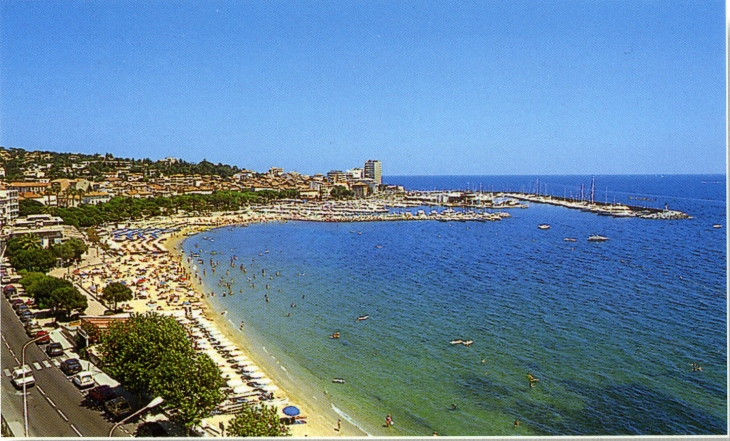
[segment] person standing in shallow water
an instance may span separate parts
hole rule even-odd
[[[389,413],[386,417],[385,422],[386,420],[386,427],[390,428],[392,425],[392,418],[390,414]]]

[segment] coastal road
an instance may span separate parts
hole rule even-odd
[[[105,418],[102,411],[81,406],[84,396],[58,368],[58,360],[51,359],[33,342],[25,349],[26,362],[32,369],[37,384],[27,389],[28,421],[28,436],[33,437],[106,437],[113,424]],[[16,390],[10,381],[9,373],[15,367],[20,365],[22,346],[29,340],[19,320],[4,297],[0,302],[2,306],[2,337],[0,343],[1,371],[2,413],[17,436],[22,436],[24,423],[22,390]],[[116,431],[116,436],[129,436],[121,431]]]

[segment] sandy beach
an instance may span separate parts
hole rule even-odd
[[[243,400],[257,401],[267,397],[265,403],[277,406],[281,417],[285,417],[281,410],[288,405],[300,408],[301,423],[289,425],[293,437],[363,436],[367,435],[335,412],[324,390],[315,390],[300,379],[293,378],[273,360],[254,356],[244,331],[234,326],[220,313],[215,312],[197,275],[190,272],[189,259],[181,253],[181,244],[187,237],[212,228],[282,220],[277,214],[248,212],[231,214],[215,213],[205,217],[168,217],[109,227],[100,231],[101,241],[109,247],[106,252],[93,248],[87,253],[87,258],[75,269],[69,270],[66,276],[94,297],[111,281],[123,282],[133,290],[134,300],[117,305],[127,313],[143,313],[151,311],[175,317],[188,331],[197,350],[205,352],[217,363],[229,385],[232,399],[226,400],[213,417],[204,419],[200,427],[211,436],[220,436],[219,423],[227,424]],[[250,379],[264,385],[253,390]],[[242,369],[254,377],[244,376]]]

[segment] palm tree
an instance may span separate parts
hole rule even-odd
[[[33,233],[28,233],[18,238],[17,241],[20,249],[25,250],[31,250],[38,249],[42,248],[41,241],[40,237]]]
[[[61,186],[60,182],[52,182],[51,185],[51,189],[54,194],[55,194],[56,198],[56,206],[59,206],[59,199],[58,197],[61,191]]]

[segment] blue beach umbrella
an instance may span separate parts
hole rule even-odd
[[[300,410],[295,406],[288,406],[284,408],[283,408],[282,412],[286,415],[292,417],[296,416],[300,414]]]

